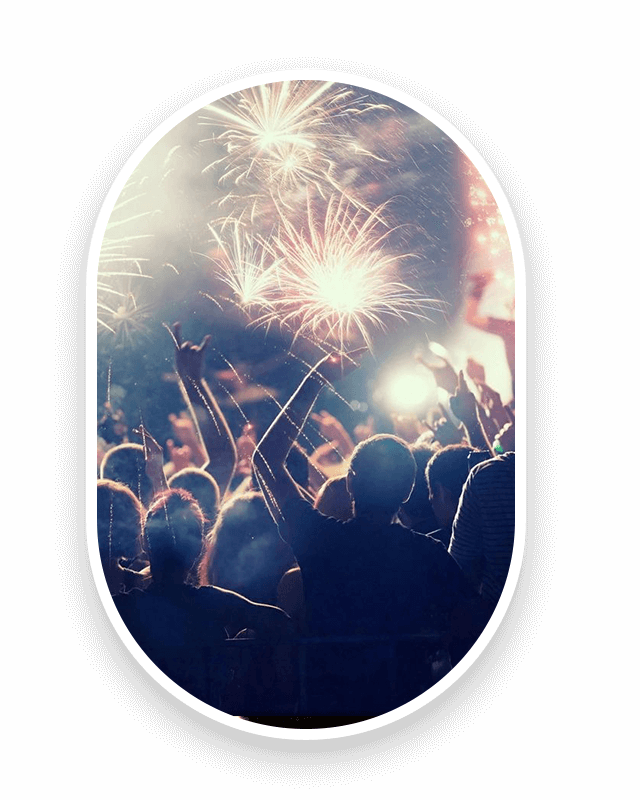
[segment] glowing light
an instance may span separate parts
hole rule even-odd
[[[387,404],[391,410],[406,413],[414,413],[424,409],[434,400],[437,388],[435,379],[431,373],[414,371],[400,372],[390,377],[385,385],[384,396]]]
[[[281,229],[269,245],[281,260],[277,270],[279,295],[273,302],[274,312],[261,321],[278,319],[301,335],[337,342],[342,349],[355,340],[372,347],[371,335],[374,329],[384,330],[390,317],[405,320],[412,317],[426,319],[424,312],[428,300],[398,278],[398,266],[402,256],[385,253],[384,247],[391,230],[382,220],[383,206],[372,212],[351,209],[347,199],[331,197],[321,220],[314,214],[311,203],[307,202],[307,223],[304,230],[283,217]]]
[[[447,349],[441,344],[435,341],[429,341],[429,350],[433,353],[441,358],[445,359],[449,359],[449,353]]]

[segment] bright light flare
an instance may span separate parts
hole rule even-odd
[[[426,371],[414,371],[397,372],[388,378],[383,388],[383,394],[386,404],[391,411],[408,414],[415,413],[425,410],[435,399],[437,395],[437,385],[433,374]]]

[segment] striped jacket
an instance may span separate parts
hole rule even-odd
[[[482,597],[493,605],[497,603],[506,580],[512,556],[515,524],[515,453],[511,452],[481,463],[472,469],[464,486],[453,525],[453,530],[449,551],[470,581],[479,591]]]

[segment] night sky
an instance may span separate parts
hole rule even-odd
[[[207,378],[222,401],[239,388],[218,371],[234,366],[246,382],[244,397],[236,397],[245,416],[263,427],[278,411],[259,387],[265,387],[284,402],[300,380],[305,368],[287,352],[313,359],[315,346],[299,339],[292,345],[292,330],[258,324],[259,309],[239,309],[228,286],[220,280],[220,248],[211,233],[211,225],[224,241],[236,218],[256,241],[269,243],[277,233],[279,214],[284,213],[294,228],[305,228],[308,204],[321,220],[329,197],[343,193],[360,213],[383,205],[388,234],[382,246],[385,253],[398,255],[398,277],[424,299],[425,320],[385,321],[387,330],[371,329],[373,353],[339,391],[358,411],[331,395],[321,401],[351,426],[376,408],[372,399],[376,375],[385,362],[409,359],[416,350],[425,350],[430,340],[447,343],[460,308],[465,271],[488,265],[501,268],[507,290],[512,287],[512,266],[505,236],[498,239],[495,204],[484,184],[458,146],[435,125],[400,103],[362,89],[334,85],[320,97],[308,119],[313,148],[303,145],[306,173],[278,185],[267,162],[251,161],[251,146],[242,151],[237,125],[208,107],[182,121],[154,147],[134,171],[112,212],[102,250],[98,280],[98,404],[109,399],[123,408],[131,426],[143,418],[154,435],[163,440],[172,433],[166,415],[184,408],[173,374],[173,344],[164,324],[182,321],[185,338],[199,340],[208,332],[214,336],[207,358]],[[234,434],[239,435],[244,417],[229,400],[229,420]],[[480,245],[485,225],[501,247],[490,253]],[[287,88],[293,101],[318,82],[304,81]],[[242,92],[214,104],[232,114]],[[474,197],[473,187],[480,187],[481,201]]]

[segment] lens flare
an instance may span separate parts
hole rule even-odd
[[[390,410],[402,413],[416,413],[426,408],[436,398],[436,383],[432,374],[425,372],[414,371],[399,372],[389,377],[383,392],[386,403]]]

